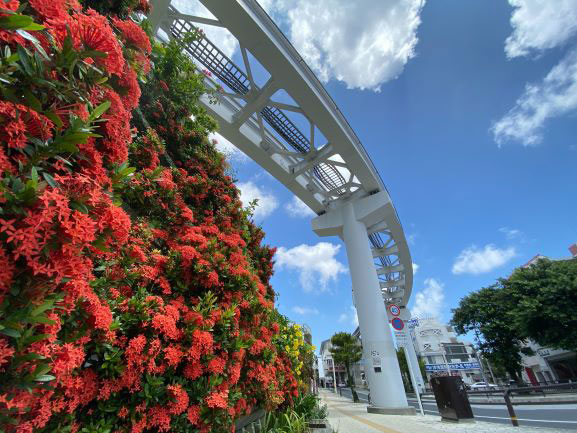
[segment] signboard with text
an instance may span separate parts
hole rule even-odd
[[[463,362],[459,363],[449,363],[448,365],[450,370],[467,370],[480,369],[480,364],[477,362]],[[425,370],[429,372],[440,371],[447,371],[447,364],[425,364]]]

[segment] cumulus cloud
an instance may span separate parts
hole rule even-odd
[[[523,93],[517,100],[514,106],[499,120],[493,123],[491,128],[495,141],[500,145],[508,141],[515,141],[527,146],[537,145],[543,140],[543,129],[548,119],[565,115],[577,109],[577,49],[571,48],[560,62],[551,69],[541,82],[527,84]],[[511,18],[512,33],[505,42],[505,52],[508,58],[542,54],[545,50],[573,43],[577,34],[577,0],[508,0],[514,8]]]
[[[419,268],[419,265],[415,263],[412,263],[413,273],[414,276],[417,272]]]
[[[407,61],[415,55],[415,47],[418,41],[416,33],[420,22],[420,15],[425,0],[391,0],[385,1],[363,0],[350,1],[346,0],[284,0],[267,7],[278,21],[287,24],[291,41],[299,53],[324,82],[334,79],[344,82],[348,88],[355,88],[379,90],[382,83],[395,78],[401,73]]]
[[[223,136],[217,132],[209,134],[209,138],[215,142],[215,145],[218,150],[226,155],[229,161],[234,161],[243,163],[249,161],[249,158],[233,144]]]
[[[249,182],[237,183],[236,185],[240,191],[240,198],[244,206],[248,206],[253,200],[257,199],[258,201],[253,215],[255,219],[262,219],[272,214],[279,204],[277,198],[271,193],[265,191],[254,183],[250,181]]]
[[[321,292],[327,290],[327,286],[330,281],[336,281],[339,275],[347,271],[345,266],[335,258],[341,247],[342,246],[326,242],[320,242],[314,245],[302,244],[293,248],[288,249],[284,247],[278,248],[275,257],[277,265],[279,269],[287,269],[299,272],[299,280],[305,292],[309,292],[317,290]]]
[[[509,140],[518,141],[527,146],[539,144],[542,140],[542,131],[545,124],[548,119],[566,114],[577,109],[577,48],[565,56],[547,75],[540,84],[527,84],[525,90],[514,106],[502,119],[492,125],[492,131],[497,143],[501,144]]]
[[[307,217],[315,217],[316,215],[305,203],[296,196],[293,196],[292,200],[288,203],[286,203],[284,207],[288,214],[292,217],[304,218]]]
[[[434,317],[439,318],[441,315],[445,297],[444,292],[444,284],[433,278],[429,278],[424,281],[424,287],[416,293],[414,306],[411,310],[411,317],[416,318]]]
[[[462,274],[466,273],[475,274],[479,274],[488,272],[501,266],[516,256],[516,251],[514,247],[500,249],[490,244],[481,249],[473,245],[474,246],[464,249],[456,259],[451,270],[453,274]]]
[[[512,34],[506,39],[505,50],[507,57],[511,58],[521,56],[525,56],[558,46],[566,42],[577,33],[577,0],[509,0],[510,5],[514,7],[510,22],[513,29]]]
[[[319,313],[318,309],[314,308],[299,306],[294,306],[292,309],[293,312],[300,315],[318,315]]]
[[[350,311],[348,312],[341,313],[339,317],[339,322],[342,323],[349,323],[355,327],[359,326],[357,311],[355,307],[351,305],[350,307]]]

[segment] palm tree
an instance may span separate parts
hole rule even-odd
[[[334,360],[334,365],[339,364],[344,365],[346,370],[348,386],[350,385],[354,402],[358,402],[359,399],[355,389],[354,379],[351,373],[351,368],[353,364],[362,359],[362,348],[357,339],[352,334],[344,332],[340,332],[333,335],[331,339],[332,348],[330,350]]]

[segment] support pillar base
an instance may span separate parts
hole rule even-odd
[[[416,409],[412,406],[397,408],[391,408],[372,406],[367,406],[367,413],[373,413],[387,415],[416,415]]]

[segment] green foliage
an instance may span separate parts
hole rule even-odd
[[[503,290],[510,302],[511,316],[515,327],[519,333],[543,346],[573,351],[577,350],[577,259],[553,261],[545,259],[540,259],[534,264],[525,268],[519,268],[507,279],[501,280]]]
[[[520,351],[524,344],[525,337],[519,333],[514,324],[511,311],[510,300],[504,292],[501,285],[498,283],[472,293],[461,299],[458,307],[452,310],[453,314],[451,324],[459,334],[473,332],[476,336],[477,343],[481,351],[495,364],[502,365],[513,379],[521,381],[520,371],[522,367]]]
[[[319,398],[312,394],[305,394],[295,400],[293,410],[298,414],[304,416],[306,420],[317,419],[322,419],[326,418],[327,414],[327,409],[326,405],[321,405]]]
[[[359,401],[355,388],[354,379],[351,373],[351,368],[353,364],[361,360],[362,356],[362,348],[357,339],[352,334],[344,332],[334,334],[331,338],[332,347],[330,350],[334,360],[334,363],[344,365],[347,373],[347,378],[348,384],[351,388],[354,402]]]
[[[458,333],[474,332],[480,349],[496,368],[503,367],[511,377],[520,381],[521,353],[531,355],[531,350],[525,346],[528,338],[544,346],[569,350],[577,350],[577,317],[575,313],[577,306],[577,259],[555,261],[541,259],[531,266],[517,269],[508,279],[501,279],[491,286],[472,293],[461,300],[458,308],[454,309],[452,323]]]
[[[412,383],[410,379],[410,373],[408,363],[403,349],[396,349],[397,360],[398,360],[404,387],[407,392],[413,392]]]
[[[325,419],[328,413],[326,405],[322,405],[317,397],[311,394],[305,394],[295,400],[293,407],[288,409],[283,412],[271,412],[266,414],[265,421],[265,425],[263,431],[267,433],[303,433],[307,431],[307,421],[315,419]]]

